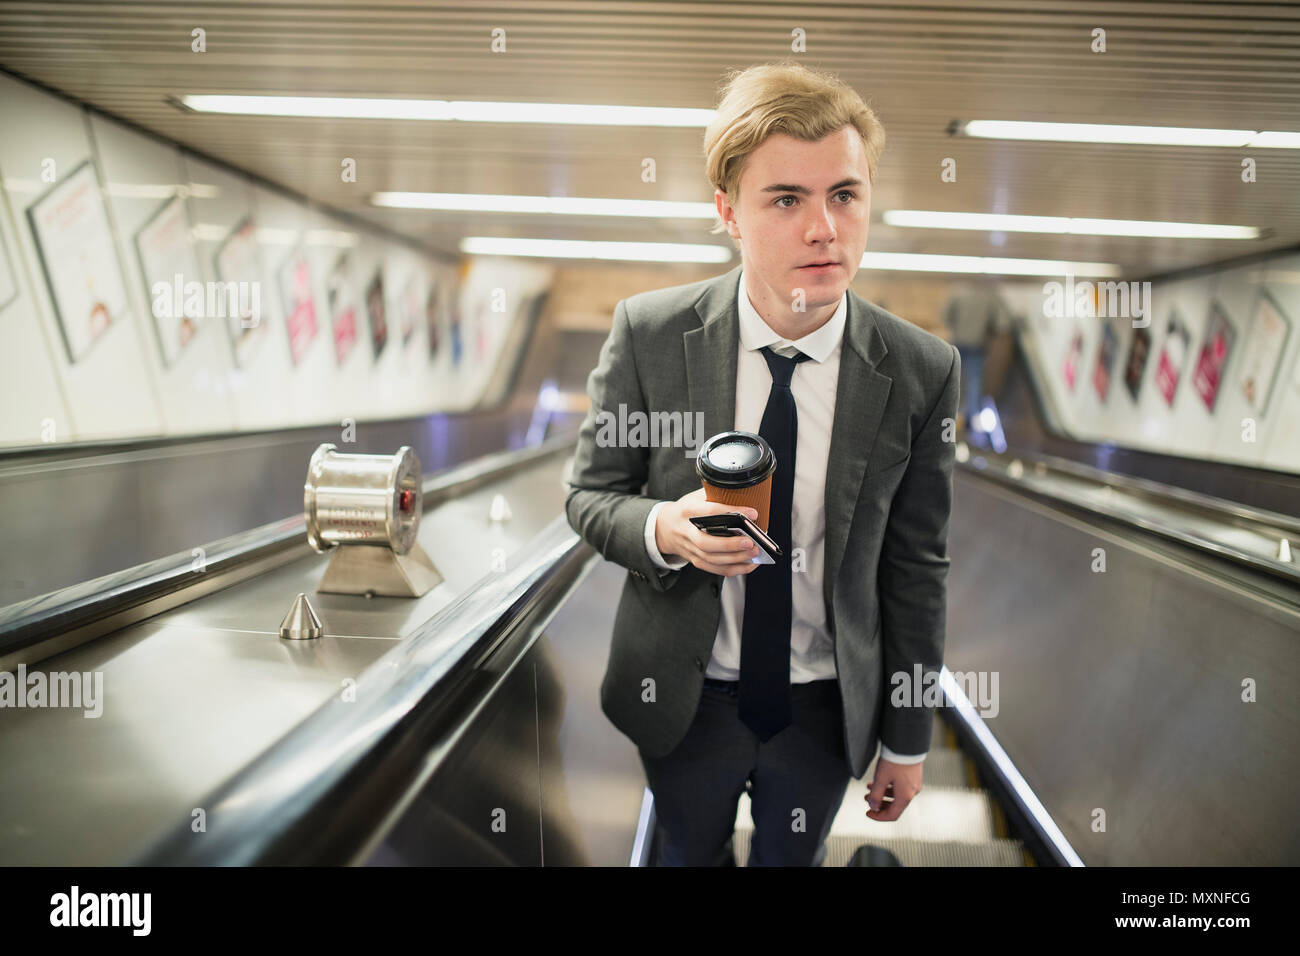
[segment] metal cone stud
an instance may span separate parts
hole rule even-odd
[[[299,593],[281,623],[280,628],[280,638],[285,639],[297,640],[316,639],[322,636],[323,631],[321,622],[304,593]]]
[[[493,522],[504,522],[510,520],[512,513],[507,500],[504,495],[497,493],[493,498],[489,507],[489,520]]]

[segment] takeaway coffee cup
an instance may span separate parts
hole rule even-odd
[[[760,435],[739,431],[728,431],[712,436],[704,442],[696,457],[696,470],[702,482],[708,501],[753,508],[758,512],[756,523],[765,533],[768,527],[772,477],[776,468],[775,456],[767,442]]]

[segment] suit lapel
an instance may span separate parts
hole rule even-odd
[[[872,305],[849,290],[844,340],[842,344],[825,491],[825,554],[823,587],[828,622],[833,630],[833,587],[844,557],[850,524],[893,381],[876,368],[888,351],[876,324]],[[704,412],[704,430],[702,439],[734,428],[738,326],[737,297],[740,266],[711,283],[694,306],[703,324],[683,334],[690,411]]]
[[[876,324],[873,307],[850,290],[844,340],[842,344],[825,491],[825,552],[823,586],[828,623],[834,628],[833,589],[842,563],[853,513],[862,487],[867,463],[877,435],[893,380],[876,368],[888,351]]]
[[[715,434],[733,429],[735,417],[735,391],[738,343],[737,296],[740,266],[711,283],[694,307],[704,324],[683,334],[686,364],[689,411],[704,413],[704,429],[700,441]]]

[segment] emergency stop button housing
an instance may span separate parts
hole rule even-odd
[[[422,481],[420,461],[410,446],[403,446],[393,455],[340,454],[333,444],[323,444],[312,454],[304,487],[304,509],[309,543],[316,552],[336,552],[317,589],[321,592],[411,597],[421,596],[444,580],[417,541],[422,511]]]

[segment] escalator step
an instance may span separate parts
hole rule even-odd
[[[949,867],[1018,867],[1026,865],[1021,843],[1016,840],[995,840],[979,843],[916,840],[904,838],[867,840],[860,836],[839,836],[832,834],[827,841],[827,855],[823,865],[829,867],[847,866],[857,849],[866,843],[885,848],[894,854],[903,866],[920,867],[932,866]],[[746,866],[752,831],[737,829],[732,843],[738,866]]]

